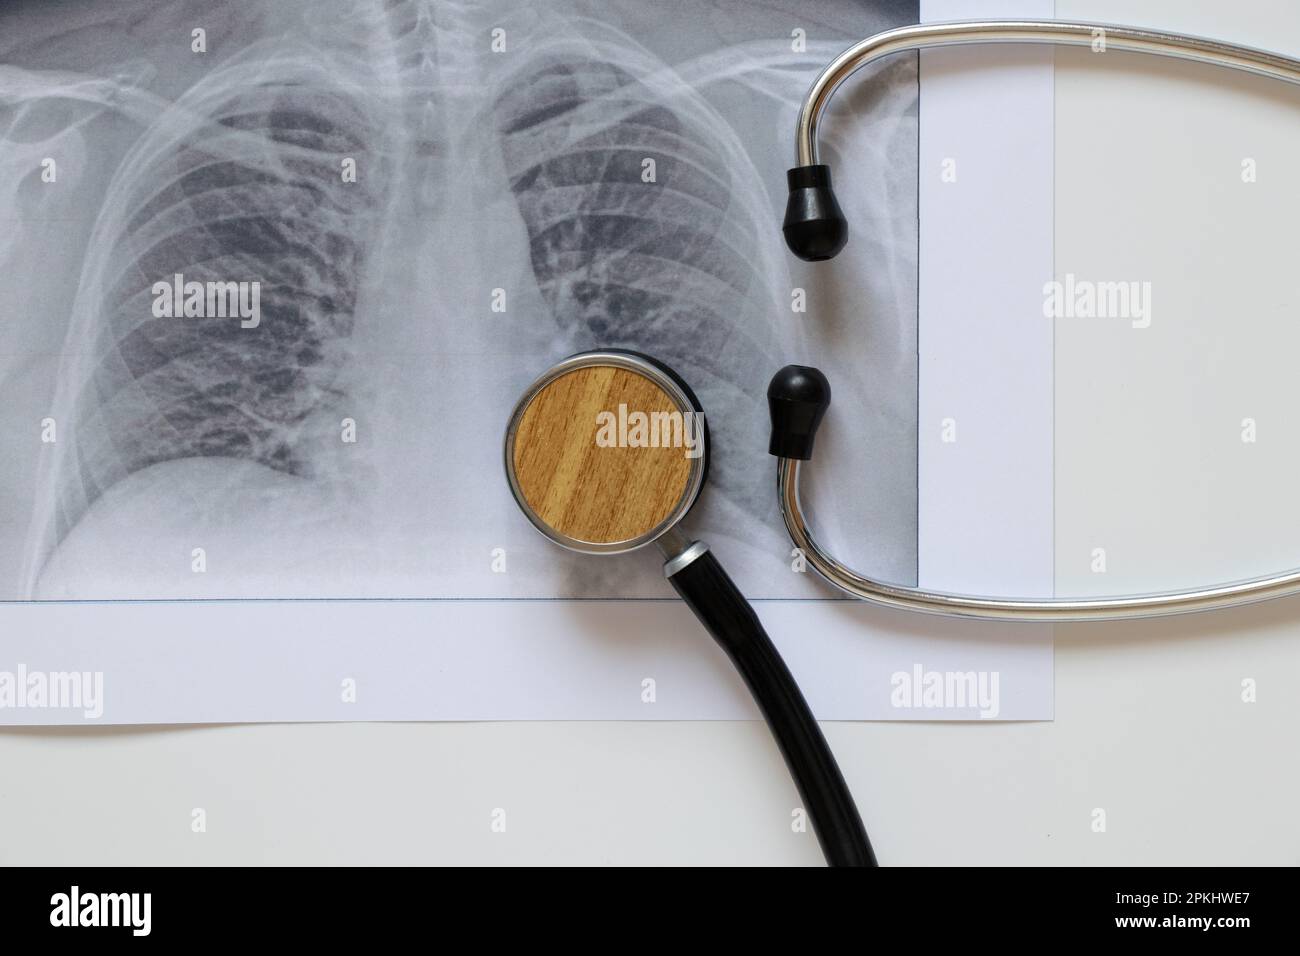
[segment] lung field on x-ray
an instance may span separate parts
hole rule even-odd
[[[358,183],[344,183],[339,173],[340,155],[363,161],[386,136],[356,99],[331,85],[324,69],[289,79],[236,87],[192,126],[180,115],[163,117],[151,161],[121,185],[112,214],[121,225],[111,231],[101,269],[102,285],[91,289],[83,336],[91,343],[85,360],[67,366],[71,442],[52,475],[57,501],[40,547],[54,548],[106,491],[126,477],[163,462],[192,458],[241,459],[305,479],[319,475],[322,446],[336,436],[355,315],[356,292],[368,242],[377,225],[373,175]],[[237,317],[157,315],[158,283],[168,284],[257,283],[259,314],[254,323]]]

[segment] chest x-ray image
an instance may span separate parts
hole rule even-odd
[[[12,0],[0,6],[0,311],[0,600],[298,597],[644,597],[667,593],[657,566],[632,555],[594,562],[559,551],[532,530],[512,503],[501,465],[502,432],[519,391],[556,360],[583,349],[626,348],[653,354],[681,372],[704,404],[712,438],[710,489],[691,518],[756,598],[825,594],[792,564],[775,503],[764,392],[776,368],[815,359],[836,380],[838,417],[822,437],[828,459],[813,486],[835,486],[835,509],[818,517],[829,541],[869,569],[907,584],[916,578],[916,57],[897,57],[837,104],[824,146],[856,237],[834,271],[815,272],[786,253],[779,228],[795,111],[807,84],[830,57],[861,36],[918,19],[916,1],[526,0]]]

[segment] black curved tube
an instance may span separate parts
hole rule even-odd
[[[827,863],[832,866],[877,866],[875,856],[853,799],[834,758],[797,684],[762,626],[755,612],[711,552],[707,551],[668,578],[676,590],[731,659],[745,681],[771,729],[804,802]]]

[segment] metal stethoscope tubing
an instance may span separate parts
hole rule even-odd
[[[845,566],[817,544],[808,526],[799,498],[800,460],[781,457],[778,464],[779,497],[783,519],[794,544],[821,575],[838,588],[855,597],[890,608],[957,617],[1049,623],[1147,618],[1227,608],[1300,593],[1300,569],[1269,577],[1206,588],[1113,598],[1036,599],[994,598],[910,588],[877,581]]]
[[[798,118],[796,134],[797,166],[809,166],[819,163],[818,126],[823,111],[838,87],[857,70],[889,55],[900,52],[959,45],[1017,43],[1092,47],[1104,43],[1101,49],[1150,54],[1225,67],[1300,85],[1300,61],[1270,52],[1211,39],[1146,28],[1129,27],[1103,23],[1027,20],[1023,21],[963,21],[913,25],[885,31],[858,42],[835,58],[816,79],[806,96]]]
[[[840,85],[860,68],[897,52],[961,45],[1008,43],[1064,45],[1156,55],[1218,66],[1300,85],[1300,60],[1244,46],[1159,30],[1083,22],[1041,21],[963,21],[908,26],[879,33],[848,48],[822,71],[810,88],[799,114],[796,133],[797,166],[788,171],[789,199],[782,231],[792,252],[809,262],[833,258],[847,242],[848,226],[832,191],[830,168],[819,163],[818,124],[827,104]],[[1234,607],[1300,593],[1300,569],[1223,585],[1112,598],[1000,598],[951,593],[887,584],[853,570],[821,548],[810,531],[799,494],[801,463],[811,457],[815,431],[830,402],[830,385],[818,369],[789,365],[777,373],[767,391],[773,426],[770,453],[779,458],[777,480],[781,514],[794,544],[821,575],[845,593],[887,607],[958,617],[1039,622],[1091,621],[1143,618]]]
[[[787,243],[796,256],[814,262],[834,257],[847,242],[847,224],[833,193],[829,166],[819,163],[818,124],[830,99],[843,82],[856,71],[887,56],[900,52],[952,46],[1007,43],[1063,45],[1148,54],[1214,65],[1300,85],[1300,60],[1240,45],[1164,31],[1099,23],[1051,21],[963,21],[909,26],[881,32],[850,47],[833,60],[813,82],[799,112],[796,129],[796,165],[787,172],[789,196],[783,228]]]

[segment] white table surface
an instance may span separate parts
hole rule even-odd
[[[0,735],[0,863],[61,864],[407,863],[628,864],[817,864],[820,859],[813,835],[791,833],[790,814],[798,800],[775,748],[760,722],[674,723],[564,723],[263,725],[141,729],[6,729]],[[1056,722],[1018,724],[826,724],[825,731],[864,813],[880,860],[888,864],[1300,864],[1300,782],[1294,730],[1300,725],[1298,605],[1286,602],[1247,611],[1249,624],[1223,639],[1224,622],[1212,616],[1131,626],[1119,632],[1073,628],[1058,637]],[[1257,703],[1241,702],[1241,679],[1257,680]],[[205,810],[206,833],[192,830],[193,809]],[[1096,807],[1106,811],[1105,833],[1092,829]],[[505,810],[505,833],[491,829],[496,809]]]

